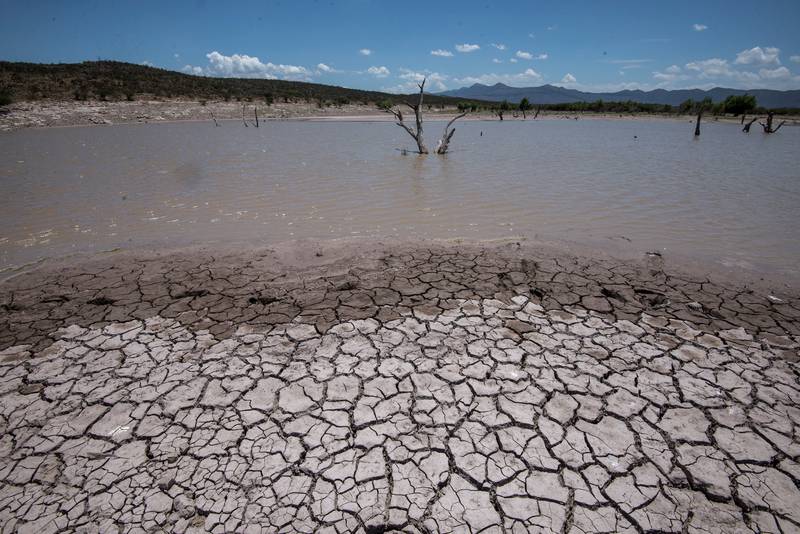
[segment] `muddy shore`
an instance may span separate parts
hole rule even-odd
[[[784,532],[800,528],[799,410],[800,300],[796,292],[686,274],[654,254],[637,259],[589,258],[530,244],[353,243],[303,242],[262,249],[117,253],[28,271],[0,284],[0,522],[18,532],[102,531],[137,528],[189,532],[257,531],[384,532],[536,531],[543,532]]]
[[[242,106],[246,107],[246,121],[254,122],[254,107],[258,107],[260,121],[293,119],[332,120],[393,121],[393,117],[371,106],[360,104],[321,107],[312,103],[275,103],[267,107],[263,102],[187,101],[183,100],[157,101],[138,100],[113,102],[101,101],[50,101],[18,102],[0,109],[0,131],[10,131],[27,128],[183,121],[213,121],[212,113],[217,120],[242,120]],[[616,120],[670,120],[689,121],[694,119],[690,116],[649,114],[583,113],[573,113],[546,111],[539,114],[539,120],[611,119]],[[425,116],[427,120],[443,120],[451,118],[458,112],[453,108],[443,110],[431,109],[426,111]],[[468,115],[467,120],[499,120],[491,112],[479,112]],[[739,123],[739,118],[719,117],[705,120]],[[800,125],[800,117],[786,117],[788,125]],[[521,115],[515,118],[512,112],[507,112],[504,118],[509,121],[523,120]],[[527,120],[533,120],[529,112]]]

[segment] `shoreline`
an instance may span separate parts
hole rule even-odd
[[[212,122],[211,111],[218,121],[241,121],[243,105],[248,123],[254,121],[253,109],[258,106],[259,120],[265,122],[280,120],[393,122],[394,117],[377,109],[373,106],[350,104],[338,106],[321,107],[308,103],[273,103],[270,107],[258,102],[207,102],[179,100],[138,100],[134,101],[39,101],[14,103],[0,110],[0,133],[33,128],[47,128],[77,126],[99,126],[119,124],[162,123],[191,121]],[[693,115],[670,115],[639,113],[631,114],[579,112],[543,111],[537,120],[658,120],[685,121],[695,120]],[[453,108],[442,110],[432,109],[424,111],[426,120],[435,121],[449,120],[458,112]],[[492,113],[485,111],[467,115],[463,120],[475,120],[496,121],[500,120]],[[705,120],[711,122],[740,123],[740,118],[708,116]],[[532,112],[527,119],[512,116],[513,111],[508,111],[504,120],[511,122],[526,120],[533,121]],[[788,120],[786,126],[800,125],[800,117],[777,117]]]

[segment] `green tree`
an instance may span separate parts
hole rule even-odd
[[[529,101],[525,96],[520,102],[518,106],[523,115],[523,118],[526,118],[526,112],[532,109],[533,108]]]
[[[730,113],[736,115],[741,115],[739,114],[750,112],[756,108],[757,104],[755,96],[746,94],[744,95],[729,95],[722,104],[724,113]]]

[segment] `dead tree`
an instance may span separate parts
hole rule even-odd
[[[535,120],[537,119],[541,110],[541,106],[540,104],[537,108],[533,118]]]
[[[242,119],[245,127],[248,127],[248,123],[246,122],[245,115],[245,106],[243,103],[242,108]]]
[[[255,127],[258,128],[259,126],[259,121],[258,117],[257,106],[254,107],[255,123]]]
[[[213,113],[213,111],[209,110],[211,115],[212,119],[213,120],[216,127],[219,127],[219,125]]]
[[[702,104],[699,108],[696,121],[696,125],[694,135],[699,137],[700,133],[700,124],[705,108]]]
[[[765,133],[770,134],[775,133],[784,125],[786,121],[782,121],[777,127],[773,128],[773,120],[774,112],[768,112],[767,120],[766,124],[759,122],[763,129]]]
[[[436,149],[436,153],[442,155],[446,153],[449,147],[449,143],[453,136],[455,132],[455,127],[451,131],[450,128],[455,121],[467,115],[467,111],[461,114],[456,116],[448,122],[445,128],[443,135],[438,144]]]
[[[504,111],[502,110],[498,110],[497,113],[498,116],[500,121],[503,121],[504,119],[503,114],[504,116]]]
[[[742,130],[743,132],[748,133],[750,132],[750,129],[753,123],[757,121],[758,119],[759,118],[755,117],[746,124],[744,126]]]
[[[402,111],[390,108],[385,111],[393,114],[397,120],[396,124],[404,129],[415,141],[418,147],[418,154],[429,154],[428,150],[425,146],[423,140],[423,126],[422,111],[424,88],[426,81],[425,77],[421,84],[417,84],[420,90],[418,101],[415,105],[408,102],[404,103],[413,110],[415,114],[416,126],[415,130],[405,124]]]

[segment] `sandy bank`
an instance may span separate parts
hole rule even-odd
[[[393,121],[393,117],[370,106],[355,104],[322,107],[309,103],[275,103],[268,107],[261,103],[210,101],[205,103],[194,101],[173,100],[169,101],[124,101],[116,102],[94,101],[43,101],[15,103],[0,110],[0,131],[11,131],[26,128],[182,121],[212,121],[212,114],[219,120],[242,120],[242,105],[246,110],[246,119],[250,122],[254,121],[254,106],[258,106],[260,120],[280,120],[297,119],[322,120]],[[628,120],[675,120],[688,121],[694,119],[688,116],[641,114],[585,113],[553,112],[541,112],[537,120],[568,120],[585,119]],[[440,110],[433,109],[425,111],[426,120],[445,120],[453,117],[457,111],[453,109]],[[479,112],[468,115],[467,120],[500,120],[491,112]],[[706,118],[706,120],[739,123],[739,118]],[[506,112],[505,121],[523,120],[522,116],[514,117],[512,112]],[[788,117],[789,125],[800,125],[800,118]],[[532,120],[531,113],[526,120]]]

